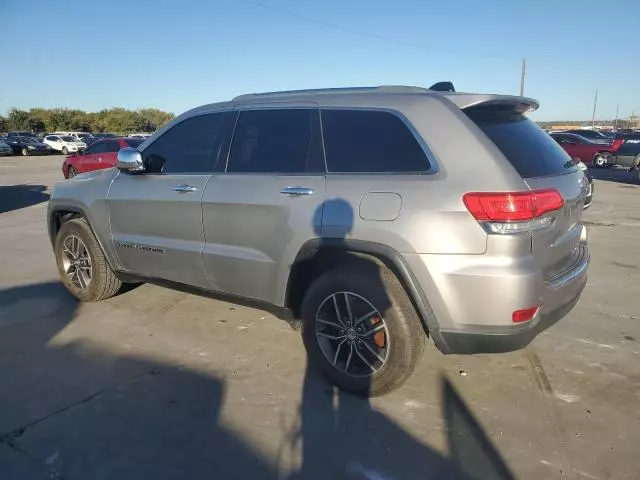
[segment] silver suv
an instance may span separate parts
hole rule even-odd
[[[538,107],[534,100],[522,97],[446,92],[414,87],[376,87],[285,92],[243,95],[228,102],[202,106],[180,115],[137,148],[120,150],[117,168],[87,173],[55,185],[49,205],[48,225],[62,282],[81,301],[97,301],[116,295],[123,282],[154,282],[259,305],[301,322],[302,336],[311,362],[332,382],[347,391],[376,396],[395,389],[409,377],[419,362],[428,335],[443,353],[505,352],[521,348],[574,307],[586,282],[589,255],[581,217],[587,189],[585,176],[555,141],[523,114]]]

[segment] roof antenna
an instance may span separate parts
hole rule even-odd
[[[454,92],[456,91],[452,82],[448,81],[441,81],[443,82],[438,82],[429,87],[429,90],[443,92]]]

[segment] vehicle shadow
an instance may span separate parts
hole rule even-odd
[[[72,322],[79,305],[58,282],[50,282],[0,290],[0,442],[0,477],[4,480],[57,478],[105,479],[277,478],[276,471],[236,434],[220,424],[220,414],[225,394],[225,384],[221,379],[175,365],[129,355],[119,355],[95,342],[84,340],[60,340],[57,335]]]
[[[38,204],[49,200],[49,194],[45,192],[48,187],[41,185],[24,185],[0,186],[0,213],[4,213],[23,208]]]
[[[611,182],[632,185],[640,185],[640,181],[638,181],[639,176],[638,172],[630,172],[625,168],[609,167],[611,168],[590,168],[589,171],[594,179]]]

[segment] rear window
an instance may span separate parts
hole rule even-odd
[[[533,122],[523,115],[514,112],[490,110],[479,108],[475,109],[471,108],[464,111],[494,143],[516,170],[524,178],[540,177],[566,173],[576,168],[567,153],[556,142],[553,138]]]

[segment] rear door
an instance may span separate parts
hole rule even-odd
[[[163,279],[199,287],[208,287],[202,264],[201,251],[204,245],[201,202],[203,193],[212,173],[212,166],[217,155],[214,150],[218,132],[224,113],[207,113],[185,119],[171,127],[145,149],[142,154],[146,172],[139,174],[127,174],[121,171],[113,180],[108,197],[111,230],[115,250],[122,266],[126,271],[145,276]]]
[[[573,263],[578,255],[582,226],[582,211],[588,188],[588,183],[582,171],[573,164],[569,155],[543,130],[522,114],[479,108],[470,108],[465,111],[469,116],[495,144],[531,189],[557,189],[563,196],[565,203],[564,208],[547,214],[553,218],[553,223],[548,227],[531,231],[533,255],[543,270],[545,277],[549,277]]]
[[[325,181],[318,107],[313,104],[292,104],[282,108],[249,106],[239,113],[228,156],[221,164],[222,172],[216,174],[208,184],[203,199],[203,214],[205,239],[203,259],[211,287],[216,290],[282,305],[289,269],[302,244],[309,239],[319,236],[324,198]]]

